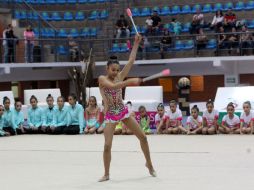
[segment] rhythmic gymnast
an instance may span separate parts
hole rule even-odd
[[[122,98],[122,88],[131,85],[139,85],[143,80],[139,78],[135,78],[124,80],[127,76],[136,58],[137,51],[142,38],[138,33],[135,37],[135,41],[128,62],[120,72],[119,62],[114,58],[109,60],[107,64],[107,76],[99,76],[99,86],[102,97],[105,104],[105,120],[106,126],[104,130],[104,134],[105,140],[103,156],[105,173],[103,177],[98,181],[101,182],[106,181],[110,179],[109,173],[111,158],[111,150],[113,137],[116,125],[120,120],[136,135],[140,142],[140,144],[146,160],[146,164],[145,164],[148,169],[151,176],[156,177],[156,173],[153,167],[150,155],[149,147],[145,133],[140,129],[139,125],[133,116],[130,116],[128,109],[124,104]]]

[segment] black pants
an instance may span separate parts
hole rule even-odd
[[[19,136],[20,135],[24,134],[19,127],[18,129],[17,127],[16,132]]]
[[[33,130],[30,128],[25,128],[26,133],[29,134],[44,134],[46,133],[42,131],[40,126],[39,128],[38,126],[37,130]]]
[[[80,130],[79,125],[69,125],[71,126],[67,126],[64,130],[64,134],[71,135],[79,134]]]
[[[56,127],[53,131],[50,127],[47,127],[46,132],[47,130],[47,134],[51,134],[56,135],[63,134],[64,132],[64,128],[65,130],[66,126],[58,126],[60,127]]]
[[[10,133],[10,135],[16,135],[16,131],[11,127],[3,127],[3,130],[6,132]]]

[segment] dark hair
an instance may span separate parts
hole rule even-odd
[[[173,104],[177,106],[177,101],[176,100],[172,100],[168,103],[171,104]]]
[[[246,104],[249,105],[250,109],[251,108],[251,104],[250,101],[246,101],[242,104]]]
[[[120,18],[124,18],[125,17],[122,13],[120,16]]]
[[[234,110],[235,106],[233,102],[229,102],[231,103],[228,103],[227,108],[229,107],[233,107]]]
[[[159,108],[163,108],[164,110],[164,106],[163,103],[159,103],[157,107],[157,110]]]
[[[192,110],[196,110],[199,114],[199,109],[197,105],[195,105],[190,109]]]
[[[133,105],[132,104],[132,102],[131,101],[127,101],[126,105],[127,104]]]
[[[20,99],[18,98],[16,98],[15,101],[14,105],[16,108],[17,103],[20,102],[21,103]]]
[[[4,105],[6,101],[9,100],[10,102],[10,99],[6,96],[4,96],[3,99],[3,103]]]
[[[145,106],[141,105],[138,109],[140,112],[141,109],[145,109],[146,110]]]
[[[58,99],[56,100],[61,99],[64,101],[65,101],[65,98],[62,96],[60,96],[56,98]]]
[[[68,97],[72,97],[76,102],[77,100],[77,96],[75,94],[71,93]]]
[[[95,101],[95,106],[97,106],[97,100],[95,96],[91,96],[88,98],[93,98]]]
[[[176,20],[176,18],[172,18],[172,22],[175,22]]]
[[[37,102],[38,102],[37,98],[33,95],[30,97],[30,103],[33,99]]]
[[[213,107],[214,106],[214,102],[210,99],[209,99],[206,104],[207,107],[210,103]]]
[[[112,64],[118,64],[119,66],[119,62],[117,56],[113,55],[111,57],[110,55],[108,62],[107,61],[107,66],[110,66]]]
[[[216,16],[220,15],[222,18],[223,14],[222,10],[217,10],[216,12]],[[218,13],[219,13],[219,14],[218,15]]]
[[[46,99],[47,101],[50,97],[51,98],[54,100],[53,96],[50,94],[49,93]]]

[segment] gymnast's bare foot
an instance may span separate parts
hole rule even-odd
[[[145,165],[148,169],[151,176],[153,177],[157,177],[156,171],[154,169],[152,165],[150,166],[148,166],[147,162]]]
[[[98,180],[98,182],[104,182],[109,180],[109,178],[110,180],[109,175],[104,175],[103,177]]]

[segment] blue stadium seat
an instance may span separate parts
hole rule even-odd
[[[46,0],[46,4],[56,4],[56,1],[54,0]]]
[[[237,11],[241,11],[245,9],[245,6],[243,2],[241,1],[240,1],[236,3],[234,10]]]
[[[99,14],[97,10],[95,10],[91,12],[89,17],[87,18],[91,20],[96,20],[99,16]]]
[[[112,53],[116,53],[120,52],[120,48],[118,44],[119,43],[114,43],[112,46],[111,51]]]
[[[171,14],[174,15],[182,13],[181,12],[180,7],[177,5],[176,5],[172,7]]]
[[[34,20],[38,20],[39,19],[38,12],[33,12],[33,18]]]
[[[202,10],[203,13],[207,13],[212,12],[212,8],[211,4],[205,4]]]
[[[90,36],[90,32],[88,27],[86,27],[82,29],[80,36],[83,37],[89,37]]]
[[[178,40],[175,42],[175,45],[174,50],[179,51],[183,49],[184,49],[184,45],[182,41]]]
[[[134,26],[131,30],[131,35],[135,35],[136,33],[135,28],[134,30]],[[138,32],[141,32],[141,30],[140,26],[136,26]]]
[[[223,7],[224,6],[220,3],[216,3],[214,6],[213,12],[214,11],[215,12],[219,10],[224,10]]]
[[[78,3],[82,4],[87,3],[88,3],[88,0],[78,0]]]
[[[26,14],[27,18],[28,19],[33,20],[33,13],[34,12],[31,11],[27,12],[27,16]]]
[[[189,40],[185,42],[184,45],[183,49],[188,50],[194,49],[194,41],[193,40]]]
[[[61,38],[64,38],[68,36],[68,35],[65,29],[61,29],[58,31],[58,35],[57,36]]]
[[[85,17],[84,12],[80,11],[78,11],[75,16],[75,20],[81,21],[85,19]]]
[[[58,45],[57,52],[59,55],[67,55],[68,53],[67,48],[62,45],[60,45],[59,47]]]
[[[133,17],[137,17],[140,16],[140,13],[138,8],[134,8],[133,7],[132,12]]]
[[[73,14],[70,12],[68,11],[64,13],[64,17],[63,17],[65,21],[72,21],[73,19]]]
[[[56,0],[57,4],[66,4],[66,0]]]
[[[33,31],[36,37],[39,37],[39,29],[37,28],[33,28]]]
[[[50,28],[48,30],[48,37],[51,38],[55,37],[56,33],[54,29]]]
[[[108,18],[109,14],[110,13],[106,10],[102,10],[100,14],[100,19],[104,19]]]
[[[121,43],[120,52],[123,53],[130,51],[129,50],[127,46],[127,43],[123,43],[122,45]]]
[[[247,22],[247,27],[250,29],[254,29],[254,19]]]
[[[42,28],[41,31],[41,37],[46,38],[48,37],[48,32],[46,28]]]
[[[196,13],[198,9],[199,10],[202,11],[202,6],[199,4],[195,4],[192,8],[192,13]]]
[[[94,27],[90,29],[90,37],[97,37],[97,29],[98,28]]]
[[[27,17],[26,11],[22,10],[24,11],[20,11],[20,18],[18,19],[26,19]]]
[[[59,13],[60,12],[53,12],[51,18],[53,21],[61,21],[62,19]]]
[[[45,11],[41,13],[42,18],[45,20],[51,20],[51,19],[47,12],[46,13]]]
[[[88,3],[96,3],[98,1],[96,0],[88,0]]]
[[[140,29],[140,33],[143,34],[146,32],[146,26],[142,26]]]
[[[76,4],[78,2],[75,0],[67,0],[67,3],[70,4]]]
[[[161,13],[161,11],[159,7],[157,6],[155,6],[155,8],[154,6],[152,10],[155,11],[160,15]]]
[[[146,7],[144,7],[141,11],[140,16],[147,16],[151,15],[151,11],[150,8]]]
[[[182,28],[182,32],[189,32],[191,25],[191,24],[192,23],[188,22],[184,24]]]
[[[107,0],[97,0],[98,3],[103,3],[107,2]]]
[[[164,6],[161,10],[161,15],[164,16],[170,15],[170,10],[168,6]]]
[[[217,41],[214,39],[210,39],[207,44],[206,47],[206,49],[215,49],[217,46]]]
[[[224,9],[222,10],[228,11],[226,10],[233,9],[234,9],[234,6],[232,2],[229,2],[224,5]]]
[[[16,19],[20,19],[20,11],[19,10],[15,10],[14,13],[14,18]]]
[[[79,34],[79,32],[76,28],[72,28],[69,33],[70,36],[74,38],[81,36]]]
[[[193,11],[191,11],[191,7],[188,5],[184,5],[182,8],[182,12],[180,13],[185,14],[189,14]]]
[[[245,9],[246,10],[250,10],[254,9],[254,1],[250,1],[248,2],[247,3]]]
[[[164,24],[164,30],[170,31],[171,25],[169,23],[165,23],[167,24]]]
[[[37,0],[37,3],[41,5],[46,4],[46,0]]]

